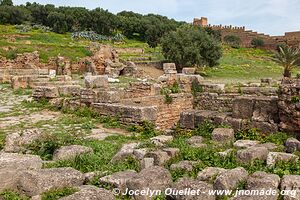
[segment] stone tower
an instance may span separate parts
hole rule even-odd
[[[193,25],[195,26],[199,26],[204,27],[208,26],[208,18],[205,17],[201,17],[201,19],[197,18],[194,18]]]

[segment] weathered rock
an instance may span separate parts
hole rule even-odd
[[[183,68],[182,71],[183,75],[184,74],[190,75],[195,74],[196,70],[196,68]]]
[[[176,68],[176,67],[175,63],[164,63],[163,65],[163,69],[165,74],[171,74],[175,73],[176,74],[177,73]]]
[[[180,124],[181,128],[192,129],[196,128],[195,127],[195,111],[193,110],[187,110],[189,111],[185,111],[180,114]]]
[[[295,193],[291,193],[284,196],[284,200],[296,200],[300,199],[300,175],[284,175],[281,181],[280,188],[282,190],[293,190],[297,192]]]
[[[38,139],[43,136],[42,132],[37,129],[33,129],[29,130],[26,130],[10,134],[6,136],[4,150],[6,152],[19,152],[25,150],[26,146],[32,143]]]
[[[14,153],[0,153],[0,170],[10,170],[8,169],[17,170],[27,170],[40,169],[42,166],[42,161],[40,157],[39,156],[31,155],[25,155]]]
[[[273,166],[278,162],[282,161],[283,162],[296,162],[300,159],[299,158],[297,155],[285,153],[279,152],[270,152],[267,157],[267,165],[269,166]]]
[[[198,163],[195,161],[180,161],[179,163],[173,164],[170,166],[171,171],[172,170],[181,170],[190,172],[194,169],[192,168]]]
[[[247,140],[240,140],[236,141],[233,145],[235,145],[233,146],[239,149],[252,147],[258,145],[259,143],[259,141]]]
[[[203,137],[199,136],[194,136],[190,138],[187,140],[187,142],[188,144],[195,148],[203,148],[207,147],[207,145],[202,143],[203,141]]]
[[[263,147],[258,147],[254,146],[256,147],[250,147],[246,149],[239,150],[237,153],[237,159],[241,162],[246,163],[250,163],[256,160],[261,160],[265,161],[267,159],[268,155],[269,152],[267,148]]]
[[[135,190],[133,191],[140,190],[159,190],[163,191],[171,186],[172,180],[171,175],[168,170],[158,166],[155,166],[150,168],[144,169],[138,174],[130,180],[128,180],[127,184],[127,188],[130,190]],[[134,199],[139,200],[151,200],[153,197],[137,195],[136,196],[135,194]]]
[[[300,151],[300,141],[294,138],[290,138],[285,142],[286,150],[288,153],[292,153],[296,151]]]
[[[125,158],[129,156],[133,156],[134,157],[133,153],[134,149],[138,147],[139,143],[131,143],[127,144],[124,144],[123,146],[117,154],[112,158],[111,162],[116,162],[124,160]]]
[[[103,176],[105,172],[97,171],[93,171],[95,172],[89,172],[84,174],[84,180],[85,178],[84,184],[88,183],[92,181],[97,177],[99,177]]]
[[[249,176],[249,177],[247,181],[247,185],[246,188],[250,190],[255,189],[272,189],[277,190],[278,187],[280,182],[280,178],[278,175],[272,174],[268,174],[265,172],[256,172]]]
[[[178,148],[163,148],[165,149],[161,149],[169,155],[167,156],[170,156],[172,158],[176,156],[180,153],[180,149]]]
[[[225,171],[220,173],[217,177],[214,183],[214,189],[221,190],[232,190],[236,188],[240,182],[245,181],[247,180],[248,174],[248,173],[244,168],[240,167],[241,168],[237,168]]]
[[[221,173],[226,171],[226,169],[214,167],[208,167],[198,173],[197,178],[197,180],[210,182],[215,180],[212,179],[214,179]]]
[[[235,137],[234,136],[234,130],[230,128],[217,128],[213,130],[212,137],[213,140],[219,142],[227,142],[234,141]]]
[[[203,137],[201,136],[194,136],[190,138],[187,140],[187,143],[191,145],[198,143],[197,144],[204,142],[203,141]]]
[[[86,76],[85,79],[85,84],[87,88],[104,88],[104,89],[109,87],[108,82],[108,76],[106,75],[99,75],[97,76]]]
[[[53,160],[66,160],[73,159],[77,156],[83,154],[93,153],[93,149],[92,148],[78,145],[72,145],[70,146],[64,146],[56,150],[53,155]]]
[[[186,190],[187,188],[192,190],[199,191],[199,193],[193,195],[192,193],[188,195],[182,195],[178,194],[173,195],[169,195],[170,198],[177,200],[198,200],[196,199],[203,200],[215,200],[215,196],[209,195],[209,191],[211,191],[213,190],[213,186],[207,183],[201,181],[188,179],[189,178],[182,178],[174,184],[173,188],[174,188],[177,190]]]
[[[162,166],[163,164],[171,158],[168,154],[167,152],[161,150],[157,150],[155,151],[149,152],[144,156],[148,158],[153,158],[154,160],[154,165]]]
[[[18,188],[28,196],[33,196],[38,195],[51,190],[57,189],[61,189],[67,187],[72,187],[81,186],[84,181],[84,175],[80,172],[72,168],[53,168],[51,169],[43,169],[27,171],[23,172],[19,180]]]
[[[276,144],[272,143],[261,143],[263,144],[259,144],[254,147],[262,147],[266,148],[270,151],[273,151],[279,148],[278,147]]]
[[[126,183],[137,174],[136,172],[132,170],[127,170],[129,171],[124,171],[115,173],[111,175],[110,175],[100,178],[99,182],[102,184],[108,184],[116,188],[120,189],[120,191],[125,192],[126,190]]]
[[[152,158],[143,158],[141,161],[141,168],[144,169],[149,168],[154,166],[154,159]]]
[[[173,136],[161,135],[159,136],[155,136],[157,137],[150,138],[151,141],[158,146],[162,146],[167,143],[172,141],[173,140]]]
[[[147,148],[143,148],[141,149],[135,149],[133,150],[133,154],[135,157],[136,158],[139,160],[142,160],[145,156],[150,150]]]
[[[22,172],[28,170],[41,169],[42,167],[42,161],[39,156],[30,155],[26,155],[11,153],[0,153],[0,192],[4,191],[5,190],[16,190],[17,188],[17,184],[21,176]]]
[[[239,96],[241,97],[236,97],[233,101],[233,117],[236,118],[246,119],[250,119],[252,118],[254,109],[255,101],[253,98],[254,97],[249,97]]]
[[[116,199],[111,191],[102,188],[98,188],[94,186],[82,186],[79,191],[69,196],[61,198],[60,200],[114,200]]]

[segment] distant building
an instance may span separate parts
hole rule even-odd
[[[238,27],[230,25],[229,26],[219,25],[210,25],[208,22],[208,18],[204,17],[199,18],[195,18],[192,25],[197,26],[206,27],[210,27],[215,30],[220,30],[222,38],[223,40],[225,36],[230,35],[234,35],[240,38],[241,40],[241,47],[252,47],[251,42],[254,38],[260,38],[265,41],[264,42],[265,44],[264,48],[266,49],[270,49],[271,50],[276,49],[279,44],[286,44],[300,48],[300,31],[296,32],[286,32],[284,36],[271,36],[263,33],[259,33],[251,30],[246,30],[245,27],[246,26]]]

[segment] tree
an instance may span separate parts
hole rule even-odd
[[[50,25],[51,23],[51,28],[52,28],[54,32],[58,33],[62,33],[60,34],[67,32],[68,27],[67,24],[65,15],[61,13],[57,12],[51,12],[47,18]]]
[[[296,66],[299,61],[300,63],[300,53],[299,49],[291,47],[285,46],[287,47],[279,47],[279,52],[276,52],[274,56],[273,60],[280,65],[283,66],[284,70],[283,76],[289,78],[291,77],[291,72],[292,68]]]
[[[253,38],[251,42],[251,45],[255,48],[259,47],[263,47],[264,45],[265,44],[263,39],[259,38]]]
[[[232,35],[228,35],[224,37],[224,42],[229,45],[233,48],[240,48],[241,40],[238,36]]]
[[[21,24],[31,20],[31,16],[29,11],[25,8],[21,6],[0,6],[0,24]]]
[[[12,0],[0,0],[0,6],[13,6],[13,4]]]
[[[177,31],[173,31],[163,37],[161,41],[162,49],[165,58],[172,62],[174,62],[181,68],[185,66],[208,66],[212,67],[219,64],[219,60],[222,55],[222,51],[221,44],[214,39],[209,35],[201,28],[188,25],[184,25],[177,29]]]

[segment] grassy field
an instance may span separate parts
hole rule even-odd
[[[231,83],[235,83],[240,82],[240,83],[260,81],[261,78],[265,78],[269,77],[275,79],[280,79],[282,76],[283,68],[272,61],[272,53],[268,52],[258,49],[244,49],[246,48],[235,49],[225,46],[223,50],[223,56],[219,66],[212,68],[207,68],[203,70],[205,75],[207,79],[219,82]],[[293,71],[293,76],[300,72],[299,68]]]
[[[41,62],[47,62],[49,58],[59,55],[70,58],[72,61],[76,61],[83,57],[92,55],[88,47],[92,42],[85,40],[73,40],[70,33],[64,34],[58,34],[50,32],[43,32],[39,30],[34,30],[29,32],[21,33],[13,26],[6,26],[0,25],[0,56],[4,56],[10,59],[14,58],[19,53],[39,51]],[[231,83],[257,82],[262,78],[271,77],[269,78],[279,79],[281,78],[283,69],[271,60],[272,53],[257,49],[244,49],[246,48],[235,49],[225,46],[223,48],[223,56],[218,67],[200,69],[201,74],[205,76],[207,80],[211,80],[216,82]],[[136,62],[155,61],[163,61],[164,58],[159,47],[154,49],[149,47],[147,44],[139,41],[126,39],[124,43],[115,43],[107,42],[105,43],[120,48],[143,48],[145,53],[124,53],[120,54],[120,58],[127,60],[131,59]],[[293,75],[300,73],[300,69],[295,69]]]

